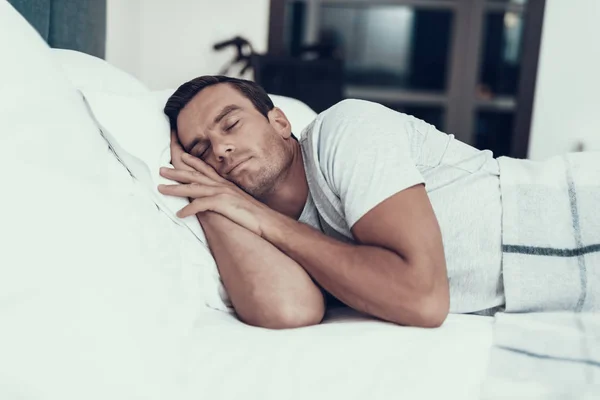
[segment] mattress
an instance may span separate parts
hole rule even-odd
[[[388,399],[397,398],[412,399],[479,399],[481,386],[486,373],[492,341],[493,318],[469,315],[450,315],[440,329],[429,329],[403,327],[369,318],[347,308],[341,308],[328,313],[325,320],[321,325],[293,330],[275,331],[252,327],[237,321],[233,316],[218,312],[204,314],[197,324],[194,341],[188,360],[186,379],[192,391],[207,399]]]

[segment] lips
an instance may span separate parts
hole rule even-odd
[[[245,163],[245,162],[249,160],[250,159],[245,159],[240,162],[232,167],[227,173],[227,175],[230,175],[236,168]]]

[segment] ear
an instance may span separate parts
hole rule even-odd
[[[277,132],[283,137],[287,139],[291,137],[291,125],[289,121],[283,111],[279,107],[274,107],[268,114],[268,118],[270,123]]]

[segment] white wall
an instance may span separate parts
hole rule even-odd
[[[106,58],[110,63],[127,72],[137,77],[140,75],[140,5],[140,0],[107,0],[107,26],[106,49]]]
[[[107,0],[108,21],[107,26],[107,61],[133,74],[152,89],[173,88],[188,80],[201,75],[218,73],[222,66],[234,57],[235,51],[231,49],[216,52],[212,50],[212,45],[216,42],[238,35],[245,37],[252,43],[256,52],[263,52],[267,50],[269,13],[269,0]]]
[[[600,35],[600,0],[547,0],[545,13],[539,66],[529,147],[529,158],[541,159],[575,150],[578,142],[582,142],[588,150],[600,150],[600,46],[598,42]]]

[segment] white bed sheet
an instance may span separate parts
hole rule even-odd
[[[486,373],[492,341],[492,328],[493,318],[467,315],[450,315],[442,327],[434,330],[402,327],[367,318],[348,309],[338,309],[328,315],[324,323],[318,326],[286,331],[273,331],[247,326],[237,321],[233,316],[217,312],[204,314],[198,324],[194,340],[197,344],[189,354],[188,383],[192,390],[206,399],[216,400],[227,399],[368,399],[454,399],[467,400],[480,398],[481,385]]]

